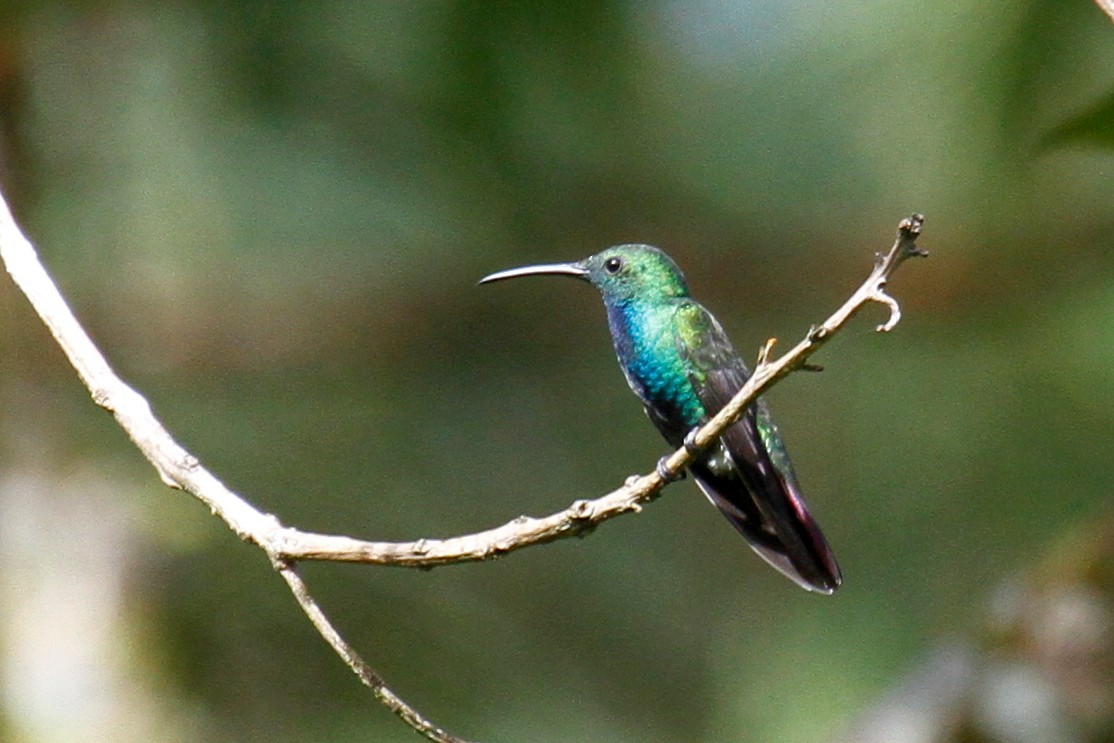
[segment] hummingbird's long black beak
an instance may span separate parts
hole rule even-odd
[[[530,275],[565,275],[587,280],[589,271],[578,263],[561,263],[559,264],[544,264],[527,266],[509,269],[493,273],[482,278],[478,283],[483,284]]]

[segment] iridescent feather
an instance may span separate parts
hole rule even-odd
[[[644,245],[624,245],[610,248],[577,263],[531,266],[499,272],[486,277],[483,282],[540,274],[570,275],[590,282],[602,294],[618,360],[631,389],[640,399],[649,417],[670,444],[679,448],[688,432],[718,412],[744,384],[750,373],[713,316],[690,296],[682,273],[668,256],[657,248]],[[689,468],[703,492],[763,559],[806,589],[831,594],[843,580],[832,551],[805,505],[784,444],[764,402],[760,400],[707,451],[701,454]]]

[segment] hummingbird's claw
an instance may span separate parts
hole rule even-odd
[[[665,455],[660,458],[657,463],[655,469],[660,478],[667,484],[684,479],[687,475],[686,471],[682,470],[677,473],[670,473],[668,463],[669,455]]]
[[[698,446],[696,442],[696,436],[700,429],[700,427],[698,426],[691,429],[685,436],[683,440],[683,445],[686,451],[691,455],[697,455],[702,451],[702,447]]]

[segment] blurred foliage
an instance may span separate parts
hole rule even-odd
[[[149,2],[118,0],[76,4],[25,0],[0,7],[0,179],[74,308],[124,377],[144,392],[176,436],[232,487],[293,525],[383,539],[458,534],[604,492],[633,472],[648,470],[664,448],[616,371],[598,302],[586,288],[553,280],[476,289],[474,279],[510,264],[578,258],[614,242],[646,241],[667,248],[743,350],[774,336],[791,342],[845,298],[909,211],[924,211],[930,260],[905,266],[892,287],[907,314],[892,336],[876,336],[867,316],[823,353],[825,374],[791,377],[769,395],[812,505],[840,558],[847,583],[831,600],[806,595],[762,565],[686,482],[641,514],[605,526],[588,539],[529,550],[495,563],[417,572],[311,564],[305,575],[352,643],[419,709],[464,737],[511,741],[833,740],[942,638],[980,631],[997,586],[1081,522],[1108,518],[1114,390],[1113,27],[1093,2],[1055,0],[785,3],[772,0],[533,3]],[[413,735],[374,703],[315,635],[263,561],[195,504],[166,492],[108,418],[97,413],[13,286],[0,281],[0,473],[30,471],[47,481],[109,472],[132,530],[119,643],[129,648],[125,690],[148,690],[163,740],[411,740]],[[22,708],[7,694],[0,721],[4,739],[39,741]],[[46,686],[40,717],[64,716],[66,699]],[[118,720],[112,740],[148,739]],[[1080,739],[1109,740],[1109,727]]]

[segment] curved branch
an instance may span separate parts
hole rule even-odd
[[[462,743],[429,722],[395,695],[382,680],[342,639],[316,604],[292,565],[298,560],[325,560],[427,568],[438,565],[489,559],[528,546],[585,534],[599,524],[624,513],[641,511],[641,506],[657,497],[664,486],[676,478],[701,450],[715,441],[768,387],[795,370],[813,368],[806,360],[868,303],[881,303],[889,308],[889,319],[876,329],[890,331],[900,319],[899,305],[885,290],[888,279],[907,257],[927,255],[915,245],[924,218],[916,214],[900,223],[894,247],[879,257],[870,276],[836,312],[784,355],[771,362],[772,340],[765,343],[753,374],[730,402],[716,416],[686,437],[686,445],[661,460],[650,474],[629,478],[623,486],[595,500],[578,500],[564,510],[541,519],[522,516],[488,531],[445,539],[421,539],[411,542],[372,542],[344,536],[311,533],[284,526],[275,516],[263,512],[227,487],[178,444],[154,415],[146,399],[122,381],[81,327],[0,195],[0,259],[61,347],[96,403],[110,412],[168,486],[189,492],[219,516],[240,538],[264,550],[317,630],[376,696],[420,734],[439,743]]]
[[[242,539],[259,546],[265,551],[315,628],[363,683],[371,688],[377,699],[417,732],[435,743],[466,743],[435,726],[388,687],[380,675],[364,662],[337,632],[310,594],[304,582],[289,563],[276,553],[272,545],[282,526],[276,518],[259,510],[231,491],[174,440],[153,414],[147,401],[117,376],[76,319],[39,260],[34,248],[17,225],[4,198],[0,193],[0,259],[15,282],[27,297],[68,358],[97,404],[110,412],[168,486],[188,491],[204,503]]]
[[[373,542],[336,535],[317,534],[283,526],[274,515],[263,513],[225,486],[172,438],[153,414],[147,401],[119,378],[79,324],[0,197],[0,257],[68,357],[97,404],[110,411],[168,486],[188,491],[204,503],[242,539],[263,548],[272,559],[342,561],[427,568],[448,563],[485,560],[531,545],[584,534],[600,523],[627,512],[638,511],[691,462],[696,453],[718,438],[762,392],[791,372],[805,367],[809,357],[866,305],[874,301],[889,307],[889,319],[876,330],[889,332],[901,318],[899,305],[885,290],[887,281],[905,258],[928,255],[916,247],[924,217],[916,214],[900,222],[896,241],[887,253],[878,255],[873,272],[839,309],[778,360],[769,361],[772,339],[762,349],[754,373],[725,408],[690,436],[689,443],[663,460],[663,467],[640,477],[632,477],[621,487],[595,500],[578,500],[562,511],[543,518],[521,516],[501,526],[478,533],[445,539],[421,539],[409,542]]]
[[[521,516],[493,529],[457,537],[399,542],[368,541],[341,535],[318,534],[284,526],[275,516],[260,511],[221,482],[173,439],[153,414],[148,401],[119,378],[79,324],[0,196],[0,259],[56,339],[98,405],[110,411],[167,485],[189,492],[203,502],[243,540],[261,547],[272,560],[291,561],[308,560],[354,562],[421,568],[490,559],[528,546],[586,534],[599,524],[625,513],[638,511],[689,464],[697,453],[718,438],[764,391],[789,373],[807,367],[807,360],[868,303],[881,303],[890,309],[888,320],[877,328],[881,333],[892,329],[900,319],[899,305],[885,290],[888,279],[906,258],[928,255],[915,246],[925,218],[917,213],[899,223],[896,241],[887,253],[878,255],[873,271],[851,297],[819,326],[814,326],[802,341],[776,360],[769,361],[772,341],[764,345],[752,377],[717,415],[690,435],[688,444],[662,460],[662,466],[647,474],[629,478],[623,486],[593,500],[578,500],[563,510],[542,518]]]

